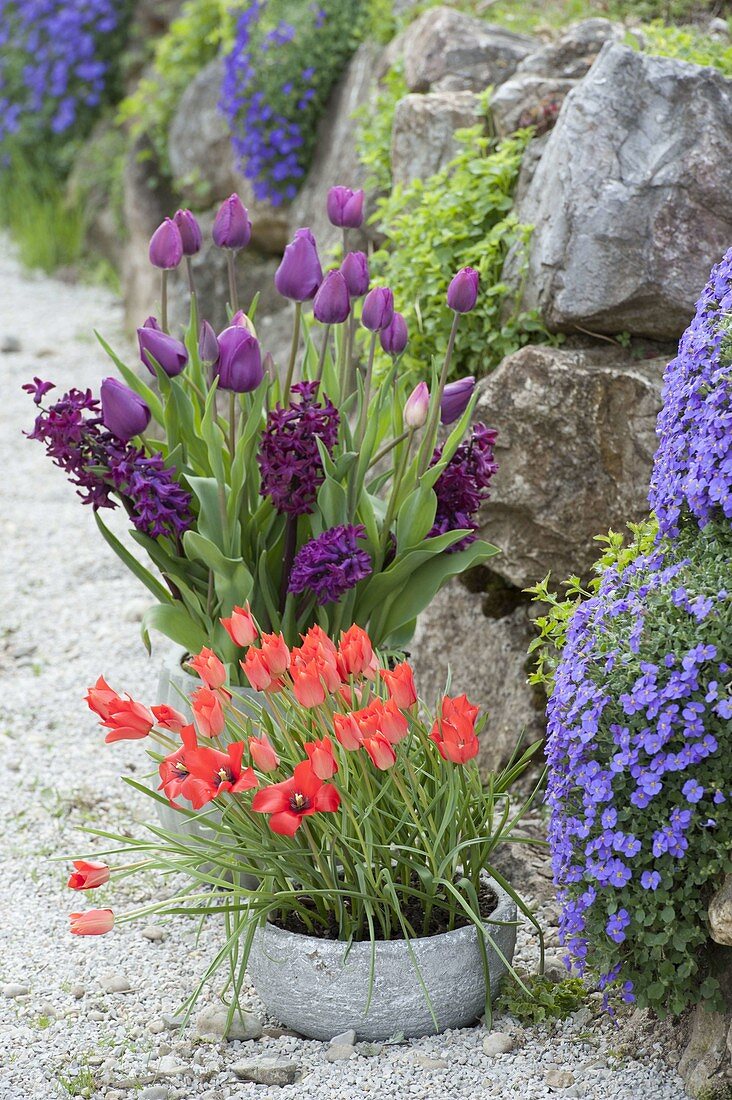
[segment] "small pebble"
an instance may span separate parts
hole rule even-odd
[[[326,1052],[326,1060],[329,1062],[335,1062],[349,1060],[355,1055],[355,1048],[351,1045],[343,1045],[335,1046],[331,1045]]]
[[[164,940],[165,936],[165,931],[162,927],[155,925],[147,925],[141,929],[142,936],[150,942],[160,942]]]
[[[20,340],[16,337],[12,335],[6,335],[3,339],[0,345],[0,352],[4,354],[15,354],[21,352],[22,348]]]
[[[415,1052],[411,1059],[413,1063],[423,1069],[433,1071],[448,1069],[448,1063],[446,1059],[431,1057],[420,1052]]]
[[[189,1072],[189,1067],[185,1064],[181,1062],[173,1055],[167,1055],[161,1058],[156,1068],[158,1075],[165,1076],[178,1076]]]
[[[166,1026],[163,1020],[153,1020],[148,1023],[147,1028],[150,1033],[155,1034],[161,1034],[166,1030]]]
[[[201,1038],[216,1040],[241,1041],[255,1040],[261,1038],[263,1033],[262,1023],[254,1013],[244,1009],[237,1011],[227,1029],[228,1010],[211,1006],[202,1010],[196,1018],[196,1033]]]
[[[567,1089],[575,1083],[575,1078],[572,1071],[555,1068],[550,1068],[545,1075],[545,1081],[548,1086],[553,1089]]]
[[[167,1100],[170,1096],[170,1090],[167,1086],[161,1085],[153,1085],[143,1089],[139,1094],[139,1100]]]
[[[258,1084],[274,1086],[282,1086],[294,1083],[299,1071],[298,1064],[288,1059],[273,1057],[263,1057],[233,1065],[233,1071],[240,1080],[248,1081]]]
[[[560,982],[564,980],[570,975],[560,956],[556,956],[546,955],[544,962],[544,976],[552,982]]]
[[[355,1030],[351,1029],[333,1037],[330,1041],[330,1047],[350,1046],[354,1046],[356,1041],[356,1034]]]
[[[30,989],[28,986],[20,984],[11,983],[3,986],[2,991],[4,996],[10,999],[13,999],[26,996],[30,993]]]
[[[95,1022],[100,1022],[105,1019],[105,1015],[101,1012],[94,1009],[89,1011],[87,1015],[89,1019]]]
[[[101,976],[99,982],[104,992],[109,994],[130,992],[132,988],[128,979],[122,973],[116,973]]]
[[[84,986],[77,984],[72,987],[70,992],[74,999],[79,1000],[85,996],[86,990]]]
[[[483,1037],[483,1050],[486,1055],[492,1056],[509,1053],[515,1048],[515,1042],[511,1035],[500,1032],[491,1032]]]

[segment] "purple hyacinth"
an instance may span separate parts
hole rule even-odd
[[[339,414],[327,396],[321,405],[317,400],[318,382],[302,382],[292,387],[294,398],[287,409],[278,406],[269,413],[266,428],[262,437],[258,459],[262,479],[260,494],[271,498],[278,512],[294,516],[309,513],[315,503],[317,492],[325,477],[317,441],[318,439],[331,454],[338,437]]]
[[[368,552],[357,544],[365,537],[365,528],[361,525],[344,525],[331,528],[304,545],[296,555],[290,577],[288,591],[294,594],[301,594],[308,591],[314,594],[319,605],[336,602],[360,581],[372,574],[373,566]]]
[[[429,533],[430,537],[461,529],[467,529],[472,532],[450,548],[451,552],[463,549],[475,540],[477,529],[477,513],[482,504],[489,499],[489,489],[491,481],[498,468],[493,451],[498,432],[481,424],[475,424],[471,438],[460,445],[437,480],[434,487],[438,502],[434,525]],[[437,447],[430,466],[437,465],[442,455],[442,447]]]
[[[174,470],[166,466],[161,452],[147,456],[143,450],[129,446],[109,451],[109,474],[115,489],[124,500],[131,521],[137,530],[153,538],[166,536],[177,539],[190,527],[193,521],[190,493],[177,483]]]

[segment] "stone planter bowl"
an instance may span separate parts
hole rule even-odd
[[[437,1021],[436,1027],[404,940],[376,942],[371,1002],[367,1010],[372,949],[370,941],[348,944],[289,932],[268,923],[256,929],[247,969],[259,996],[268,1012],[284,1025],[311,1039],[328,1040],[352,1028],[360,1040],[384,1040],[400,1032],[406,1037],[417,1037],[471,1025],[484,1013],[486,989],[477,931],[472,924],[447,933],[411,940],[413,953],[430,997]],[[485,876],[499,903],[484,927],[510,963],[516,942],[516,925],[492,923],[516,921],[517,906],[502,888]],[[492,999],[507,969],[494,947],[486,941]]]

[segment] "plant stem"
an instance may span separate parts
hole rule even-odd
[[[434,402],[420,451],[419,475],[423,474],[426,469],[436,442],[441,402],[453,353],[458,325],[461,316],[458,312],[454,312],[453,320],[445,356],[442,368],[437,392],[434,396]]]
[[[230,391],[229,396],[229,443],[230,457],[232,468],[235,459],[236,443],[236,395],[234,391]]]
[[[233,315],[238,311],[238,299],[235,266],[235,254],[233,250],[227,248],[227,262],[229,289],[230,304]]]
[[[353,356],[353,348],[355,332],[356,320],[353,310],[352,310],[347,323],[347,333],[345,337],[344,363],[341,370],[341,401],[345,401],[355,389],[355,382]]]
[[[161,327],[164,332],[168,333],[168,288],[167,284],[168,278],[168,273],[167,269],[162,269],[161,274]]]
[[[318,365],[317,372],[315,380],[319,383],[321,382],[325,359],[328,348],[329,337],[331,328],[331,324],[326,324],[324,334]]]
[[[416,429],[410,429],[407,434],[407,442],[403,450],[394,478],[382,529],[382,541],[380,557],[385,555],[389,537],[389,530],[395,514],[399,492],[408,461],[414,435]]]
[[[287,595],[289,580],[295,553],[297,538],[297,516],[288,514],[285,527],[285,541],[283,557],[282,577],[280,591],[280,613],[284,611]]]
[[[368,406],[370,398],[371,383],[378,332],[372,332],[369,350],[369,355],[364,383],[363,399],[360,414],[356,437],[356,449],[360,450],[365,433],[368,414]]]
[[[410,434],[410,429],[406,429],[399,435],[394,438],[381,449],[372,459],[369,464],[369,469],[383,459],[393,448],[406,439]]]
[[[192,260],[190,256],[186,255],[185,260],[189,290],[191,297],[195,297],[196,294],[194,278],[192,266]]]
[[[298,347],[301,321],[302,306],[302,302],[295,302],[295,315],[293,333],[289,360],[285,384],[283,400],[283,404],[287,405],[289,399]]]

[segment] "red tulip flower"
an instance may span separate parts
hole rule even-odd
[[[246,745],[243,741],[227,745],[226,753],[204,746],[185,753],[183,760],[192,777],[201,781],[201,785],[195,789],[195,798],[190,797],[195,810],[226,791],[236,794],[252,789],[259,784],[252,767],[242,769],[242,758]]]
[[[396,666],[393,670],[381,669],[380,674],[386,684],[390,697],[401,710],[407,709],[417,702],[417,695],[415,687],[412,668],[406,661]]]
[[[279,758],[267,736],[263,735],[261,738],[253,737],[249,737],[249,748],[254,765],[262,772],[266,773],[276,770],[279,764]]]
[[[75,860],[73,864],[75,871],[71,874],[67,883],[68,887],[75,890],[83,890],[94,889],[106,883],[110,877],[110,869],[106,863],[98,861]]]
[[[225,727],[225,719],[221,699],[218,693],[203,685],[191,697],[191,705],[198,729],[205,737],[212,737],[220,735]]]
[[[305,707],[310,708],[320,705],[325,701],[326,693],[320,674],[317,661],[300,662],[291,669],[294,694],[300,704]]]
[[[188,662],[208,688],[215,690],[224,686],[227,678],[226,668],[219,658],[209,648],[204,647],[199,654],[194,657]]]
[[[387,770],[395,764],[396,760],[396,756],[393,746],[382,733],[377,733],[372,736],[364,737],[363,742],[363,747],[366,751],[374,764],[378,769],[383,771]]]
[[[261,649],[262,659],[266,665],[272,677],[278,677],[286,672],[290,664],[290,653],[283,636],[279,634],[269,634],[263,633],[261,637]]]
[[[93,935],[101,935],[111,931],[114,924],[114,914],[112,910],[108,909],[92,909],[82,913],[70,913],[70,919],[71,923],[70,930],[72,934],[88,936]]]
[[[456,698],[444,697],[442,701],[441,716],[435,723],[429,737],[435,742],[443,759],[461,765],[476,756],[479,750],[479,742],[475,732],[475,722],[478,712],[478,708],[469,703],[465,695]]]
[[[184,727],[188,724],[185,716],[174,708],[164,704],[151,707],[152,712],[156,719],[157,726],[170,732],[180,734]]]
[[[198,748],[194,725],[188,724],[181,731],[182,747],[162,760],[159,765],[159,773],[161,780],[158,790],[163,790],[171,806],[181,810],[175,799],[183,797],[193,804],[194,808],[200,808],[210,800],[208,785],[191,773],[187,763],[187,756]]]
[[[332,778],[338,771],[338,765],[334,755],[332,741],[326,737],[321,740],[305,743],[304,748],[307,754],[313,771],[319,779],[324,780]]]
[[[334,786],[323,782],[314,772],[308,759],[297,765],[291,778],[281,783],[270,786],[256,793],[252,802],[252,811],[270,814],[269,825],[273,832],[287,836],[294,835],[305,817],[320,812],[336,812],[340,805],[340,794]]]
[[[363,735],[361,729],[357,720],[352,713],[346,714],[336,713],[334,716],[334,727],[336,739],[347,751],[355,751],[362,747],[363,739]]]
[[[390,699],[387,703],[382,704],[379,724],[381,732],[393,746],[398,744],[407,736],[409,728],[408,721],[402,713],[394,700]]]
[[[365,674],[370,667],[373,656],[372,644],[368,635],[361,627],[354,625],[342,634],[338,653],[339,657],[338,665],[341,676],[345,681],[350,676],[358,677]]]
[[[141,739],[147,736],[156,723],[154,714],[147,708],[130,698],[126,699],[119,698],[114,702],[109,704],[107,717],[101,724],[109,730],[105,738],[105,743],[112,743],[121,740],[130,740]]]
[[[104,721],[108,718],[110,706],[121,699],[117,692],[110,688],[101,675],[94,686],[89,687],[85,699],[90,709],[100,717]]]
[[[238,606],[234,607],[230,618],[220,620],[235,645],[242,647],[250,646],[258,638],[258,629],[251,613],[248,602],[244,608]]]

